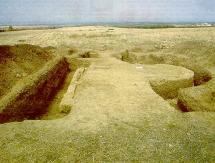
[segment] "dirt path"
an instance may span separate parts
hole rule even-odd
[[[149,81],[156,78],[158,79],[159,75],[155,69],[150,70],[150,66],[146,66],[141,69],[136,65],[132,65],[127,63],[122,62],[113,58],[100,59],[97,63],[96,63],[89,67],[89,68],[85,73],[78,86],[74,99],[74,104],[70,113],[67,118],[71,117],[71,121],[75,123],[75,128],[83,128],[88,131],[93,131],[102,126],[99,125],[107,125],[110,119],[117,119],[120,121],[133,121],[138,120],[139,115],[141,115],[143,119],[143,115],[152,118],[152,115],[163,116],[167,119],[171,114],[176,112],[169,104],[154,92],[151,87]],[[193,73],[181,68],[180,74],[183,72],[184,76],[192,77]],[[165,76],[166,74],[166,78],[170,78],[169,75],[175,76],[176,70],[174,69],[167,74],[160,73],[160,75]],[[79,123],[82,122],[86,121],[86,123]],[[170,65],[169,69],[172,68]]]

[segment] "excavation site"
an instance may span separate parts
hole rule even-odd
[[[0,162],[98,162],[102,161],[109,162],[121,161],[160,162],[214,162],[215,128],[215,36],[214,28],[183,28],[149,29],[125,28],[98,26],[85,26],[81,27],[68,27],[53,29],[41,29],[0,32],[0,145]]]

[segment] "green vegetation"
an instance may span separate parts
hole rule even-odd
[[[13,31],[14,29],[11,25],[8,27],[8,31]]]
[[[122,24],[124,23],[120,24],[113,24],[109,26],[124,28],[130,28],[145,29],[156,29],[171,28],[201,28],[208,27],[208,26],[193,24],[176,24],[160,23],[156,24],[152,23],[139,23],[133,24],[129,23],[125,24],[127,23]],[[210,26],[211,27],[215,26],[214,25]]]
[[[168,28],[175,28],[176,26],[175,25],[161,24],[147,24],[143,25],[119,25],[115,27],[130,28],[146,29],[153,29]]]
[[[82,58],[97,58],[98,57],[98,53],[97,53],[93,51],[85,51],[81,53],[78,55]]]

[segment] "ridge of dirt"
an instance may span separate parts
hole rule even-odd
[[[47,51],[42,48],[38,46],[24,44],[22,45],[14,45],[16,46],[2,45],[0,47],[0,98],[4,95],[8,93],[15,84],[17,81],[22,80],[28,76],[29,75],[39,70],[45,63],[53,58],[53,56],[47,52]]]

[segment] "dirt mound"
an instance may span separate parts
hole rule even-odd
[[[23,79],[29,75],[37,71],[48,61],[53,58],[51,54],[46,50],[45,49],[38,46],[37,46],[25,44],[21,45],[17,45],[13,46],[3,45],[0,46],[0,97],[8,93],[15,84],[18,81]]]
[[[179,91],[178,104],[183,111],[207,111],[207,112],[211,111],[215,111],[215,81],[214,79],[203,85],[196,87],[189,88],[183,89]]]
[[[158,94],[165,99],[171,99],[176,98],[178,94],[178,90],[179,90],[182,88],[192,87],[193,85],[193,83],[194,73],[191,71],[182,67],[175,66],[162,64],[156,64],[152,66],[150,66],[152,70],[149,70],[150,73],[153,74],[153,69],[155,72],[154,71],[155,78],[150,80],[150,84],[153,90]]]
[[[126,62],[133,63],[137,63],[137,56],[136,58],[135,54],[131,53],[127,50],[121,53],[121,60]]]
[[[119,58],[123,61],[131,63],[151,64],[168,64],[177,66],[181,66],[193,71],[194,73],[194,84],[195,86],[200,85],[207,82],[212,79],[212,75],[207,69],[202,66],[196,64],[195,62],[187,60],[187,58],[185,57],[177,56],[169,54],[160,55],[152,54],[142,54],[130,52],[127,49],[126,51],[121,53],[119,57],[118,55],[118,60]]]

